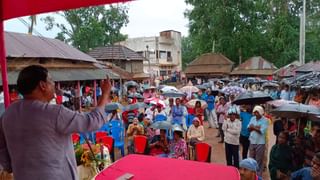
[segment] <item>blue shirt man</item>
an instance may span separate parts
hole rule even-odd
[[[243,136],[248,137],[250,136],[250,133],[248,129],[248,126],[251,120],[252,116],[252,114],[247,112],[240,112],[240,118],[242,122],[242,126],[240,134]]]

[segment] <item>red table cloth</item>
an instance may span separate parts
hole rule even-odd
[[[234,167],[216,164],[200,162],[185,160],[180,160],[174,159],[140,155],[129,155],[117,161],[106,169],[96,176],[96,180],[109,180],[116,179],[122,176],[127,173],[133,174],[133,180],[171,180],[202,180],[206,179],[219,180],[239,180],[240,176],[238,170]]]

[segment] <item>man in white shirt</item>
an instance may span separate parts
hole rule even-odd
[[[227,165],[231,165],[235,167],[239,168],[239,147],[240,143],[239,142],[241,127],[241,122],[238,118],[240,113],[237,108],[233,107],[228,110],[228,114],[229,118],[224,121],[222,128],[224,132],[224,136],[225,148],[226,157]]]

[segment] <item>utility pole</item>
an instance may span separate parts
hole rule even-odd
[[[301,64],[301,65],[305,64],[305,28],[306,12],[306,0],[303,0],[303,4],[302,11],[300,19],[300,34],[299,51],[299,61]]]
[[[151,67],[149,53],[149,47],[150,46],[146,45],[147,52],[146,53],[146,57],[148,61],[148,69],[150,81],[151,83]]]

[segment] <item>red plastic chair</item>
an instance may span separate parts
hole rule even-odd
[[[102,137],[101,139],[101,143],[107,147],[111,156],[112,161],[114,162],[115,158],[114,160],[115,157],[114,152],[114,141],[113,137],[109,136],[105,136],[107,137]]]
[[[145,154],[147,146],[147,138],[146,136],[138,135],[134,137],[134,150],[136,154]]]
[[[209,144],[201,142],[195,145],[195,159],[196,161],[205,162],[211,162],[211,151],[212,147]]]
[[[101,131],[97,132],[96,133],[96,143],[100,143],[104,137],[107,137],[107,132]]]
[[[73,132],[72,137],[73,144],[76,144],[80,142],[80,135],[78,133],[74,133]]]

